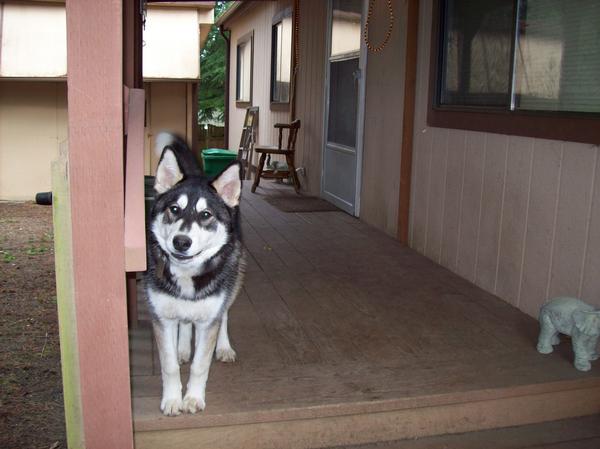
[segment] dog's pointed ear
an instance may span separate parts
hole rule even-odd
[[[241,179],[241,171],[239,162],[235,162],[224,170],[212,181],[211,185],[214,187],[218,194],[228,206],[233,207],[238,206],[240,198],[242,186]]]
[[[183,174],[173,150],[168,145],[163,151],[156,172],[154,188],[158,193],[162,194],[170,189],[183,178]]]

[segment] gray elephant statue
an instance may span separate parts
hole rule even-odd
[[[588,371],[592,368],[590,362],[599,358],[597,346],[600,335],[600,310],[578,299],[569,297],[559,297],[547,301],[541,308],[539,317],[540,327],[540,332],[537,347],[538,352],[545,354],[551,353],[554,345],[559,343],[559,333],[571,336],[573,349],[575,357],[574,364],[575,368],[581,371]]]

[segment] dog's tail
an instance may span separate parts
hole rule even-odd
[[[167,147],[173,152],[181,169],[185,176],[201,175],[202,172],[194,155],[183,138],[175,134],[167,132],[161,132],[156,136],[155,145],[155,153],[162,158],[162,154]]]

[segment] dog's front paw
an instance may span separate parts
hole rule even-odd
[[[166,397],[162,399],[160,408],[163,414],[167,416],[176,416],[181,414],[183,404],[181,398],[176,398]]]
[[[236,352],[230,347],[226,348],[217,348],[216,353],[216,357],[219,361],[227,363],[231,363],[236,361]]]
[[[183,401],[183,411],[189,413],[194,414],[205,409],[205,402],[203,398],[191,396],[186,395]]]

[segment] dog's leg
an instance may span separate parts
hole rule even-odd
[[[178,348],[178,360],[180,364],[189,362],[191,354],[192,327],[192,322],[180,322],[179,325]]]
[[[229,312],[225,311],[220,325],[216,347],[216,356],[217,360],[224,362],[234,362],[236,359],[236,354],[231,346],[228,335],[228,313]]]
[[[153,321],[153,326],[160,359],[163,389],[161,404],[160,408],[163,413],[168,416],[175,416],[180,414],[182,409],[182,388],[180,376],[179,364],[177,358],[177,334],[178,324],[177,320],[163,320],[157,321]]]
[[[216,344],[218,329],[218,323],[214,323],[208,326],[197,322],[195,326],[196,332],[195,351],[190,370],[190,376],[185,396],[183,402],[183,410],[190,413],[195,413],[205,408],[205,389],[211,363]]]

